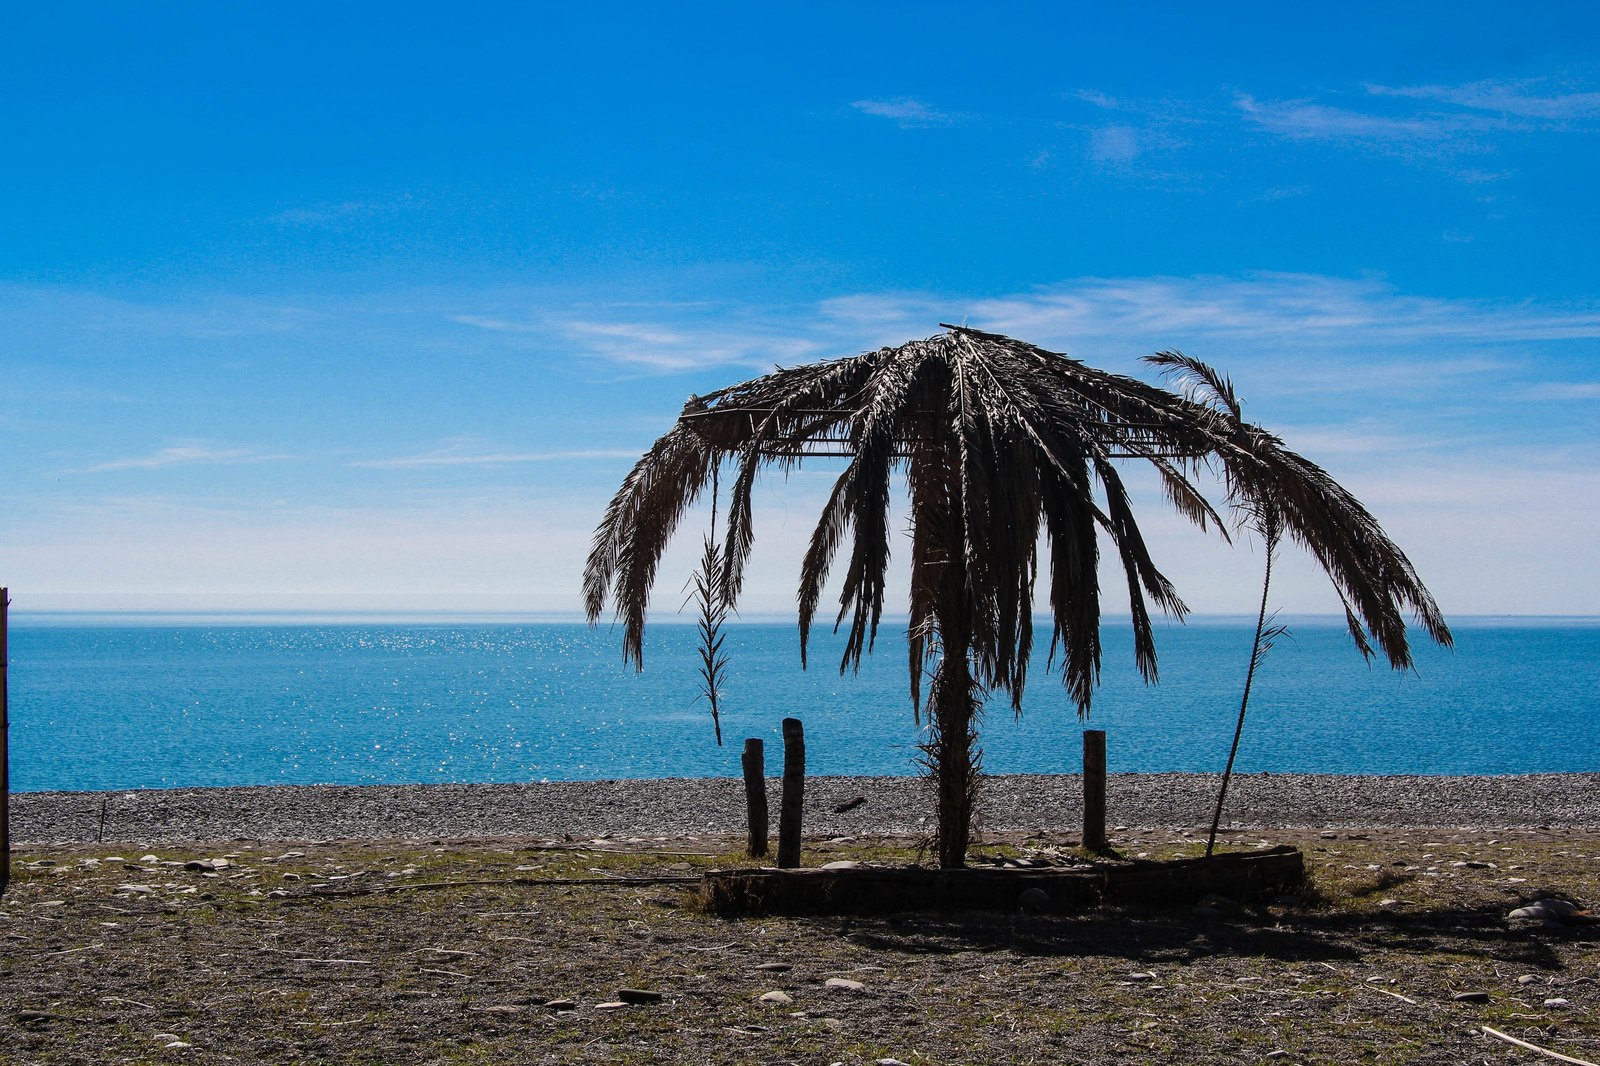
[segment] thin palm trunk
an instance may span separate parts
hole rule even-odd
[[[941,655],[930,692],[930,743],[926,746],[928,769],[937,784],[938,861],[943,868],[962,868],[970,839],[972,811],[977,789],[977,760],[974,721],[979,708],[972,671],[971,610],[968,582],[962,487],[958,458],[947,453],[944,464],[946,507],[939,519],[941,552],[924,564],[937,571],[927,579],[938,590],[934,615]]]
[[[1225,769],[1220,785],[1205,852],[1206,858],[1212,855],[1232,772],[1241,738],[1254,677],[1265,651],[1264,638],[1266,631],[1268,602],[1276,542],[1276,532],[1270,525],[1264,533],[1266,557],[1261,598],[1252,646],[1252,651],[1243,690],[1235,731]]]
[[[971,819],[977,784],[977,756],[973,723],[977,708],[965,649],[947,646],[934,683],[932,724],[934,735],[928,748],[930,770],[936,781],[938,832],[937,847],[941,868],[963,867],[970,839]]]

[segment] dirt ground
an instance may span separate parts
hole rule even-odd
[[[0,903],[0,1063],[220,1063],[932,1063],[1267,1062],[1482,1063],[1551,1061],[1487,1033],[1486,1027],[1580,1060],[1600,1060],[1600,926],[1529,927],[1506,916],[1524,901],[1555,895],[1587,904],[1600,894],[1600,836],[1580,831],[1343,831],[1229,834],[1230,850],[1290,842],[1304,848],[1312,878],[1302,895],[1259,906],[1217,900],[1182,910],[1105,909],[1072,917],[1014,913],[909,914],[895,917],[724,920],[696,909],[692,882],[700,870],[742,864],[732,840],[695,837],[552,841],[260,844],[150,850],[107,845],[28,849],[13,856],[14,881]],[[807,865],[845,858],[902,863],[916,857],[907,840],[845,839],[807,843]],[[1180,832],[1122,830],[1113,842],[1128,856],[1194,855],[1198,844]],[[1068,839],[1034,834],[991,841],[981,853],[1058,860],[1071,856]]]

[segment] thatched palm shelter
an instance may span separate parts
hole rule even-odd
[[[870,651],[882,613],[890,546],[891,475],[902,470],[911,496],[910,687],[919,714],[921,676],[930,669],[928,762],[938,782],[939,861],[947,867],[964,863],[977,778],[975,721],[987,693],[1000,689],[1020,708],[1031,651],[1040,533],[1046,537],[1052,650],[1081,716],[1088,711],[1100,668],[1100,538],[1106,536],[1127,578],[1138,667],[1152,681],[1158,664],[1146,597],[1168,614],[1182,616],[1185,605],[1146,551],[1117,462],[1137,459],[1155,468],[1174,507],[1203,527],[1224,524],[1190,478],[1205,466],[1220,474],[1232,506],[1272,509],[1286,537],[1305,546],[1327,572],[1344,603],[1351,635],[1364,655],[1378,648],[1397,669],[1411,665],[1404,614],[1411,613],[1433,639],[1449,643],[1447,626],[1409,561],[1359,502],[1322,470],[1222,404],[1204,403],[1016,340],[961,327],[901,346],[773,373],[687,402],[679,421],[638,461],[607,509],[595,535],[583,582],[588,617],[597,621],[610,597],[624,626],[624,660],[640,664],[647,601],[662,553],[685,510],[701,495],[724,460],[734,461],[721,585],[732,602],[752,546],[751,490],[759,470],[770,463],[786,469],[819,454],[847,457],[805,554],[798,590],[801,659],[827,575],[841,545],[850,541],[836,624],[849,623],[842,670]],[[1205,376],[1208,367],[1165,353],[1155,359]]]

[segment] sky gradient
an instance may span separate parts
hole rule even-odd
[[[6,401],[0,412],[0,578],[21,606],[440,604],[542,612],[576,611],[582,554],[606,499],[686,398],[772,368],[926,336],[949,320],[1011,334],[1124,373],[1149,351],[1177,347],[1231,373],[1251,419],[1272,428],[1358,493],[1408,552],[1447,614],[1599,614],[1600,222],[1600,16],[1591,4],[1344,5],[1303,13],[1274,5],[1155,5],[1120,12],[1053,4],[559,5],[123,5],[50,3],[0,16],[0,373]],[[1167,515],[1152,488],[1141,509],[1157,558],[1196,611],[1251,610],[1261,561],[1248,544],[1228,549]],[[800,551],[834,466],[764,482],[747,613],[789,610]],[[1326,583],[1291,551],[1278,602],[1292,612],[1336,610]],[[690,519],[656,600],[669,615],[702,522]]]

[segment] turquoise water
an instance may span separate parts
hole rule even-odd
[[[740,624],[730,632],[722,749],[715,745],[706,705],[696,700],[692,628],[659,624],[648,632],[644,673],[622,667],[618,633],[574,624],[319,623],[223,624],[196,619],[139,624],[40,616],[12,620],[10,669],[12,786],[18,791],[258,784],[468,782],[737,775],[742,737],[766,737],[770,769],[779,763],[779,721],[790,714],[805,721],[810,771],[819,774],[910,774],[919,739],[907,696],[904,635],[889,629],[858,675],[837,674],[838,643],[824,634],[807,673],[800,670],[793,624]],[[1420,648],[1415,674],[1365,666],[1338,624],[1306,619],[1270,654],[1259,676],[1238,764],[1242,771],[1473,774],[1600,770],[1594,694],[1600,690],[1600,623],[1586,620],[1456,622],[1457,649]],[[1106,673],[1089,725],[1106,730],[1113,771],[1219,771],[1225,759],[1252,632],[1247,622],[1201,622],[1165,628],[1160,637],[1162,683],[1145,687],[1133,671],[1128,627],[1106,627]],[[1036,665],[1020,721],[1004,706],[991,707],[981,732],[990,772],[1076,772],[1082,727],[1059,683]]]

